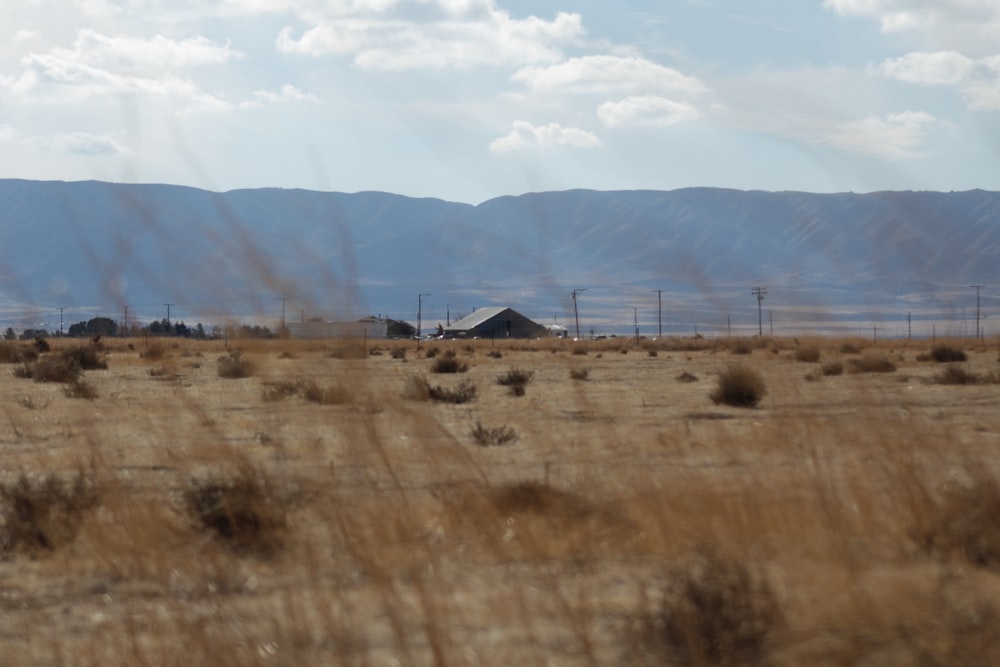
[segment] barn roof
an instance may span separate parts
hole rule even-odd
[[[455,331],[471,330],[506,311],[511,310],[507,307],[484,307],[477,310],[471,314],[453,323],[446,330]]]

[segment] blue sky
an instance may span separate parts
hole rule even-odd
[[[21,0],[0,5],[0,177],[184,184],[215,190],[269,186],[343,191],[378,190],[474,203],[505,194],[574,188],[617,189],[717,186],[745,189],[832,191],[1000,189],[1000,4],[993,0],[655,0],[611,2],[594,0]]]

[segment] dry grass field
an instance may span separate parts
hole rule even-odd
[[[96,355],[97,368],[80,370],[89,343],[59,339],[35,360],[26,343],[7,344],[0,356],[0,452],[0,664],[19,666],[604,665],[1000,665],[1000,366],[996,341],[884,341],[767,339],[756,340],[568,341],[374,341],[362,342],[106,340]]]

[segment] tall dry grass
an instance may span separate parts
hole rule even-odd
[[[588,341],[587,382],[569,379],[580,361],[571,342],[468,342],[472,352],[438,345],[476,357],[461,379],[478,388],[474,402],[409,400],[414,364],[394,355],[333,354],[334,342],[267,341],[239,347],[254,373],[237,383],[218,374],[216,359],[231,352],[219,342],[180,342],[155,359],[142,357],[143,344],[108,342],[107,370],[85,375],[97,391],[93,401],[70,401],[60,387],[1,375],[4,524],[11,546],[0,563],[0,652],[6,665],[447,665],[994,664],[1000,656],[995,508],[1000,468],[993,441],[997,400],[989,384],[945,385],[933,381],[940,367],[905,360],[922,349],[914,342],[869,343],[864,353],[893,360],[897,373],[847,373],[808,383],[794,354],[795,341],[771,339],[739,360],[766,383],[768,400],[752,411],[728,410],[709,398],[716,380],[732,360],[723,341],[657,341],[657,354],[619,354],[625,342]],[[514,401],[500,382],[513,369],[531,369],[531,391]],[[970,373],[992,372],[996,354],[987,350],[968,354]],[[346,387],[349,401],[312,401],[309,388]],[[826,364],[854,359],[834,340],[819,342]],[[50,498],[48,513],[27,511],[24,496]],[[169,379],[149,376],[150,364],[172,363]]]

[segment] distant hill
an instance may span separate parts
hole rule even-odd
[[[179,186],[0,180],[0,325],[22,328],[57,324],[61,306],[66,323],[99,315],[121,319],[125,309],[145,321],[162,318],[169,302],[174,319],[209,322],[229,316],[279,319],[284,304],[287,317],[353,318],[375,313],[415,323],[418,295],[425,292],[422,315],[425,326],[490,305],[508,305],[540,321],[572,321],[571,290],[578,288],[581,328],[629,334],[637,317],[643,333],[656,333],[658,290],[662,290],[664,332],[722,331],[729,321],[740,333],[757,329],[757,306],[750,289],[765,286],[765,324],[787,332],[841,326],[861,332],[877,327],[898,335],[909,314],[922,336],[932,326],[959,333],[974,325],[975,284],[991,285],[1000,259],[1000,192],[897,192],[821,194],[694,188],[671,191],[564,191],[500,197],[477,206],[373,192],[351,194],[279,189],[238,190],[220,194]],[[980,294],[987,331],[997,303],[989,286]]]

